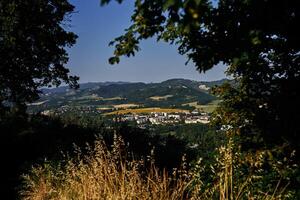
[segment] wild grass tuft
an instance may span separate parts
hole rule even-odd
[[[276,179],[275,187],[268,188],[262,187],[263,183],[263,165],[265,157],[263,152],[255,157],[246,159],[249,165],[245,168],[244,162],[241,161],[242,155],[235,151],[233,142],[231,141],[225,146],[219,147],[219,153],[214,164],[207,169],[202,164],[200,159],[194,167],[190,168],[186,162],[185,157],[182,158],[182,165],[171,173],[155,167],[152,152],[147,160],[134,160],[126,150],[123,140],[119,137],[115,135],[113,147],[109,149],[101,139],[97,140],[93,146],[88,146],[83,154],[81,149],[76,149],[76,158],[67,158],[65,164],[55,165],[50,162],[46,162],[41,166],[33,167],[29,174],[23,176],[24,184],[20,193],[21,199],[28,200],[45,200],[43,199],[62,200],[76,199],[83,200],[101,199],[122,200],[132,199],[173,200],[185,199],[200,200],[205,199],[233,200],[246,199],[250,200],[257,199],[271,200],[288,199],[293,199],[293,194],[286,191],[286,182]]]
[[[39,200],[46,199],[58,199],[62,200],[67,199],[112,199],[116,200],[121,199],[155,199],[159,200],[172,199],[184,199],[186,195],[185,193],[187,186],[187,179],[183,176],[174,175],[170,177],[166,171],[157,169],[151,161],[147,168],[144,160],[136,160],[128,158],[124,148],[125,145],[120,137],[115,137],[114,144],[110,151],[102,140],[97,140],[93,148],[89,148],[87,155],[82,155],[81,150],[77,148],[77,158],[68,160],[64,166],[57,166],[53,167],[50,163],[46,163],[42,166],[32,168],[31,173],[23,176],[24,182],[24,187],[20,194],[23,199]]]

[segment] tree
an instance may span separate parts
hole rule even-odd
[[[215,90],[218,95],[222,97],[223,101],[216,116],[220,123],[230,128],[229,133],[242,136],[245,149],[254,149],[286,144],[294,149],[299,149],[299,127],[298,123],[300,107],[300,67],[299,63],[300,55],[300,32],[297,27],[300,23],[300,3],[296,0],[266,0],[262,1],[254,0],[221,0],[217,1],[201,0],[136,0],[134,13],[132,15],[132,25],[126,30],[125,34],[115,39],[109,44],[115,47],[114,56],[108,60],[112,64],[118,63],[121,56],[133,56],[139,49],[138,45],[141,40],[156,36],[158,41],[165,41],[178,46],[178,51],[194,63],[199,72],[205,72],[220,62],[228,66],[227,73],[235,79],[236,84],[232,85],[227,84],[220,88]],[[101,0],[102,5],[107,4],[111,0]],[[123,0],[117,0],[120,4]]]
[[[68,60],[68,56],[65,47],[69,47],[74,44],[77,36],[73,33],[66,30],[66,21],[74,8],[67,0],[0,0],[0,7],[0,74],[0,112],[7,108],[11,108],[17,112],[24,113],[27,102],[31,102],[38,99],[39,88],[47,86],[56,86],[60,85],[62,81],[76,88],[78,77],[69,75],[69,71],[65,66]]]

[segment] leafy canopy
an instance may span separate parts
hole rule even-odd
[[[16,107],[20,109],[25,107],[25,102],[32,102],[38,98],[39,88],[45,86],[56,86],[60,85],[62,81],[76,87],[78,78],[74,76],[69,76],[69,71],[65,66],[68,60],[68,56],[65,47],[69,47],[74,44],[77,36],[74,33],[66,31],[67,23],[67,16],[73,11],[74,7],[66,0],[1,0],[0,3],[0,63],[0,110],[5,106]]]
[[[223,98],[223,102],[216,117],[221,123],[230,126],[230,131],[246,137],[247,145],[258,147],[276,143],[286,143],[295,145],[299,148],[299,133],[298,118],[299,112],[300,70],[299,61],[300,51],[299,28],[300,7],[298,0],[266,0],[262,1],[254,0],[221,0],[217,1],[201,0],[135,0],[135,9],[131,18],[132,24],[124,34],[110,43],[115,47],[114,56],[109,59],[110,64],[118,63],[121,56],[133,56],[139,49],[139,41],[155,36],[158,41],[165,41],[178,46],[178,52],[192,61],[200,72],[205,72],[217,64],[222,63],[228,66],[228,72],[238,83],[234,85],[224,85],[215,92]],[[111,0],[101,0],[102,5],[107,4]],[[121,4],[122,0],[117,1]]]

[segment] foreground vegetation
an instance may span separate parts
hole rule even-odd
[[[74,33],[68,31],[68,16],[74,11],[74,7],[66,0],[55,1],[51,0],[1,0],[0,5],[0,53],[0,122],[1,138],[0,142],[3,171],[1,194],[4,199],[15,199],[16,191],[20,191],[21,199],[115,198],[132,199],[136,198],[165,199],[300,199],[300,154],[296,150],[300,149],[299,121],[300,105],[300,54],[299,31],[296,27],[300,24],[300,4],[295,0],[278,1],[274,0],[257,1],[253,0],[242,1],[176,0],[135,0],[131,23],[124,34],[109,44],[115,46],[114,55],[109,60],[110,64],[120,63],[120,56],[134,56],[139,49],[139,43],[152,37],[177,45],[179,53],[187,56],[188,60],[192,61],[199,72],[204,72],[220,64],[228,66],[227,74],[234,79],[232,84],[226,83],[212,90],[216,97],[193,87],[188,88],[185,84],[178,87],[168,80],[159,92],[153,83],[145,92],[128,92],[138,91],[144,87],[142,83],[124,84],[119,87],[111,86],[100,88],[95,95],[88,92],[82,95],[83,99],[77,102],[78,106],[91,103],[96,106],[136,103],[154,107],[170,108],[169,105],[180,105],[176,108],[191,109],[189,105],[181,105],[196,101],[203,105],[217,99],[221,100],[213,115],[214,131],[205,132],[214,136],[218,134],[225,137],[210,137],[205,138],[225,138],[219,142],[212,143],[193,154],[195,146],[187,145],[187,141],[172,134],[162,135],[152,135],[150,130],[143,130],[122,124],[115,125],[73,117],[66,119],[56,119],[26,114],[27,105],[39,99],[40,87],[58,86],[63,82],[74,88],[78,87],[78,77],[71,76],[66,66],[68,62],[67,48],[73,45],[77,37]],[[117,144],[110,149],[113,133],[122,135],[130,154],[116,153],[126,151]],[[102,136],[107,146],[101,140],[89,149],[83,149],[85,143],[93,144],[96,135]],[[154,146],[156,165],[151,162],[147,164],[147,154]],[[171,169],[178,164],[179,159],[186,152],[187,159],[176,172]],[[79,145],[83,153],[76,153],[71,148],[73,143]],[[203,163],[198,163],[196,157],[202,157],[202,151],[206,152]],[[163,101],[149,97],[171,95]],[[20,184],[19,174],[25,171],[24,183]],[[61,151],[70,155],[63,159],[59,156]],[[93,99],[89,102],[90,95],[109,99]],[[106,4],[114,0],[101,0],[101,4]],[[37,106],[46,106],[45,98]],[[61,101],[64,106],[70,101]],[[127,100],[129,96],[133,96],[132,101]],[[191,97],[188,101],[181,97]],[[28,172],[30,165],[35,167]],[[121,4],[124,0],[115,0]],[[217,150],[210,151],[217,145]],[[183,83],[181,79],[174,82]]]
[[[89,149],[88,154],[83,156],[79,152],[77,155],[80,159],[72,159],[66,160],[66,164],[62,166],[54,166],[48,163],[36,168],[32,169],[31,175],[24,176],[25,183],[23,192],[21,190],[21,196],[25,199],[116,199],[181,199],[184,195],[186,187],[186,180],[182,177],[178,180],[174,181],[176,177],[169,177],[166,171],[160,171],[150,161],[149,167],[145,172],[145,162],[142,160],[132,160],[132,158],[126,158],[124,150],[125,145],[121,139],[116,137],[114,143],[112,150],[108,150],[108,147],[100,140],[96,141],[93,149]]]
[[[106,124],[101,117],[73,115],[66,115],[62,118],[34,115],[25,121],[19,118],[9,118],[0,125],[5,137],[1,144],[6,173],[2,180],[5,184],[5,189],[15,195],[17,190],[18,195],[11,199],[40,199],[105,199],[236,199],[298,199],[299,195],[298,181],[299,173],[295,151],[290,150],[288,146],[270,151],[244,152],[238,144],[238,138],[232,137],[225,137],[226,130],[221,131],[208,125],[182,124],[163,126],[164,125],[154,126],[149,129],[141,129],[125,124]],[[72,148],[73,144],[77,144],[76,149]],[[112,137],[117,134],[122,137]],[[87,142],[90,146],[86,147]],[[17,122],[18,126],[14,126]]]
[[[84,154],[81,148],[76,149],[76,158],[67,158],[62,164],[58,164],[47,162],[39,166],[33,167],[29,174],[23,176],[23,186],[20,192],[21,199],[39,200],[40,199],[151,199],[155,200],[198,199],[218,199],[222,200],[229,199],[295,199],[295,194],[291,191],[287,189],[287,184],[279,175],[279,171],[274,174],[273,178],[277,178],[270,182],[267,188],[262,185],[265,177],[260,176],[263,174],[264,154],[262,153],[248,163],[250,164],[251,172],[247,171],[242,172],[242,167],[238,161],[240,155],[233,152],[234,145],[230,140],[227,145],[219,148],[218,153],[214,163],[210,166],[210,170],[206,170],[200,159],[194,167],[190,168],[186,162],[184,155],[179,169],[173,169],[172,173],[155,167],[153,157],[154,151],[145,159],[136,160],[131,155],[127,153],[125,144],[121,138],[115,135],[113,144],[111,148],[100,139],[95,142],[93,146],[86,146]],[[210,182],[207,174],[213,175]]]

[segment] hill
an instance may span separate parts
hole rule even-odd
[[[31,110],[40,111],[48,109],[57,108],[65,105],[74,106],[93,106],[106,108],[115,107],[119,105],[134,105],[144,107],[181,108],[196,104],[202,105],[206,105],[218,99],[210,93],[211,87],[221,84],[228,80],[225,79],[217,81],[207,82],[202,82],[184,79],[172,79],[157,83],[145,83],[139,82],[135,83],[123,82],[113,82],[85,83],[80,85],[80,89],[76,90],[69,89],[68,87],[62,87],[50,89],[42,89],[41,97],[39,101],[28,105]]]

